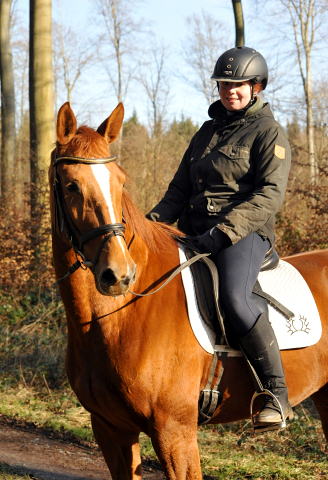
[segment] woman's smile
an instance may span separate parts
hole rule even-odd
[[[223,105],[227,110],[231,111],[235,111],[240,110],[246,107],[250,101],[252,96],[252,85],[250,81],[244,82],[228,82],[224,81],[219,83],[219,88],[220,98]]]

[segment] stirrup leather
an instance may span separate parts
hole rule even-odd
[[[277,397],[270,391],[265,389],[259,392],[255,392],[252,398],[250,406],[250,414],[254,433],[259,433],[267,431],[276,430],[281,429],[286,427],[286,420],[283,411],[282,407]],[[281,422],[260,426],[255,423],[253,412],[253,404],[255,400],[258,396],[263,395],[263,394],[267,395],[273,398],[277,402],[277,406],[280,412],[282,420]]]

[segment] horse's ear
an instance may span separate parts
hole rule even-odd
[[[124,107],[121,101],[109,117],[98,127],[97,132],[101,134],[109,144],[115,141],[118,135],[122,125],[124,114]]]
[[[66,144],[72,139],[75,134],[77,125],[75,116],[70,106],[69,101],[63,104],[58,113],[57,120],[57,141],[62,145]]]

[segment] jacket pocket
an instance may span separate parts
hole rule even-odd
[[[219,147],[213,160],[213,169],[209,173],[209,181],[212,186],[223,184],[228,185],[235,191],[239,190],[238,186],[239,182],[249,181],[249,173],[251,176],[250,149],[244,146],[226,145]]]
[[[228,157],[232,160],[237,160],[242,159],[249,160],[250,154],[250,150],[249,148],[245,146],[225,145],[220,147],[219,147],[218,151]]]

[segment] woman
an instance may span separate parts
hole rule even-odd
[[[219,57],[211,78],[217,82],[220,99],[209,107],[210,120],[205,122],[193,138],[165,195],[159,203],[147,216],[151,220],[172,223],[179,219],[179,228],[188,234],[197,236],[199,246],[206,252],[211,252],[218,269],[220,278],[220,298],[227,317],[231,323],[244,353],[255,370],[263,386],[274,394],[280,402],[285,418],[292,418],[292,414],[279,348],[267,315],[259,310],[252,299],[252,292],[265,255],[275,242],[274,228],[275,216],[283,201],[290,167],[290,149],[283,129],[275,120],[268,104],[264,104],[257,94],[266,88],[268,77],[267,63],[260,53],[250,48],[242,46],[228,50]],[[260,412],[255,419],[255,428],[279,428],[282,423],[281,412],[276,402],[268,395]]]

